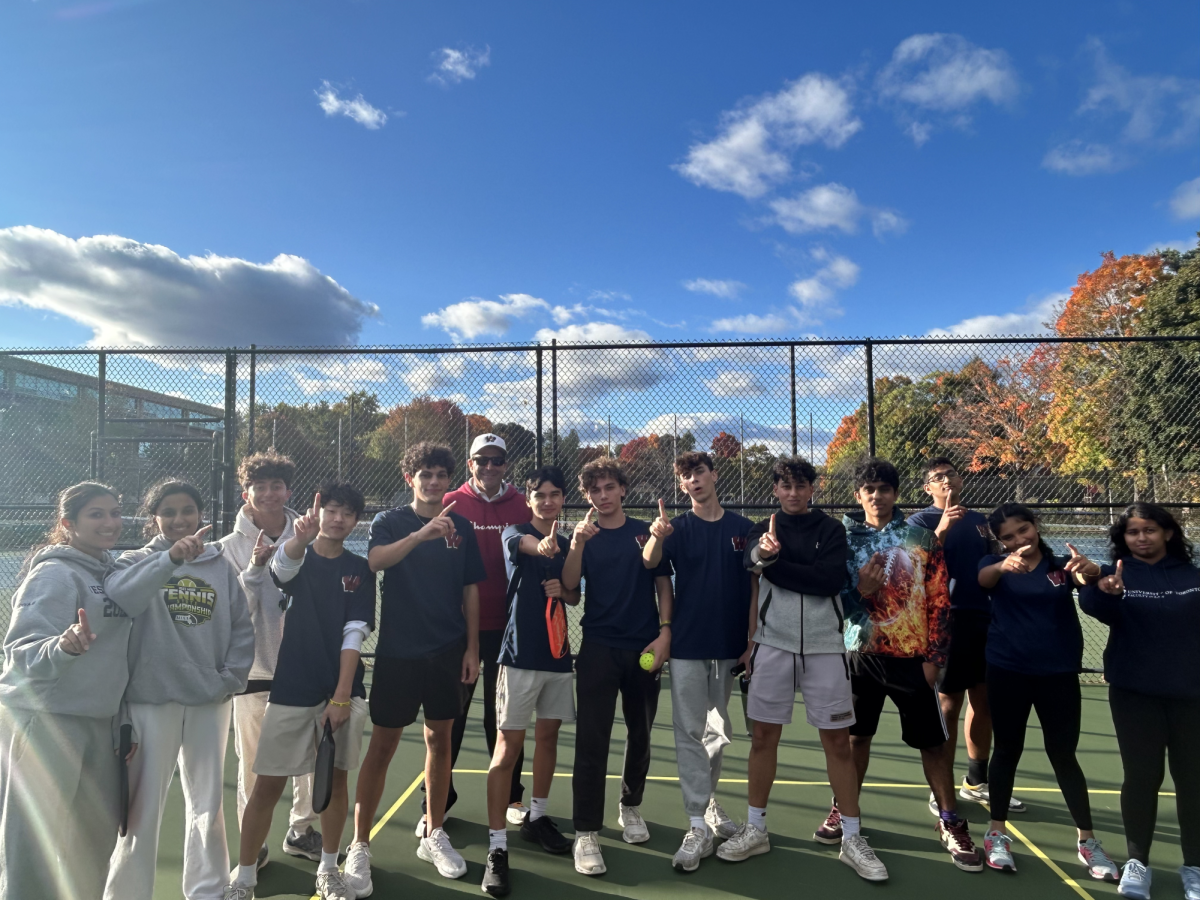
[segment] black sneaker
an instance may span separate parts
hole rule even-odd
[[[527,812],[520,829],[520,834],[523,839],[532,842],[539,843],[546,852],[554,854],[565,854],[572,851],[572,841],[562,835],[549,815],[543,815],[536,820],[532,820]]]
[[[501,897],[510,893],[508,851],[504,849],[494,849],[488,853],[484,875],[481,886],[482,890],[492,896]]]

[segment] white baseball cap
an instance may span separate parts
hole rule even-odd
[[[491,433],[487,433],[477,436],[472,442],[469,455],[473,456],[480,450],[489,447],[494,447],[506,453],[506,445],[504,440],[498,435]]]

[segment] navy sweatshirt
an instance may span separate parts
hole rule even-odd
[[[1153,696],[1173,698],[1200,698],[1200,568],[1169,556],[1151,566],[1130,556],[1123,559],[1124,595],[1116,596],[1101,591],[1096,585],[1088,585],[1080,590],[1080,605],[1083,611],[1111,627],[1105,653],[1105,678],[1110,684],[1120,688]],[[1106,565],[1102,570],[1104,575],[1112,574],[1116,566]]]

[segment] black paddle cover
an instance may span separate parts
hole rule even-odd
[[[123,724],[120,728],[119,751],[119,811],[120,815],[119,828],[119,835],[124,837],[128,829],[129,803],[129,780],[127,758],[132,747],[132,724]]]
[[[331,798],[333,782],[336,745],[330,723],[326,720],[324,727],[324,733],[317,750],[316,763],[313,785],[312,809],[318,814],[326,810]]]

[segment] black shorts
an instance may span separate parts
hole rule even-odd
[[[854,709],[856,721],[849,729],[852,736],[875,736],[885,700],[891,699],[899,713],[904,743],[916,749],[927,750],[941,746],[949,736],[942,713],[938,694],[925,679],[921,658],[895,658],[862,653],[850,653],[849,657]]]
[[[956,609],[951,611],[950,643],[945,673],[939,688],[941,694],[956,694],[986,683],[986,646],[991,617],[988,611],[969,609]]]
[[[406,659],[376,656],[369,700],[371,720],[374,725],[386,728],[402,728],[414,723],[423,706],[425,721],[453,720],[462,712],[467,685],[462,683],[462,662],[466,647],[465,643],[457,644],[433,657],[422,659]]]

